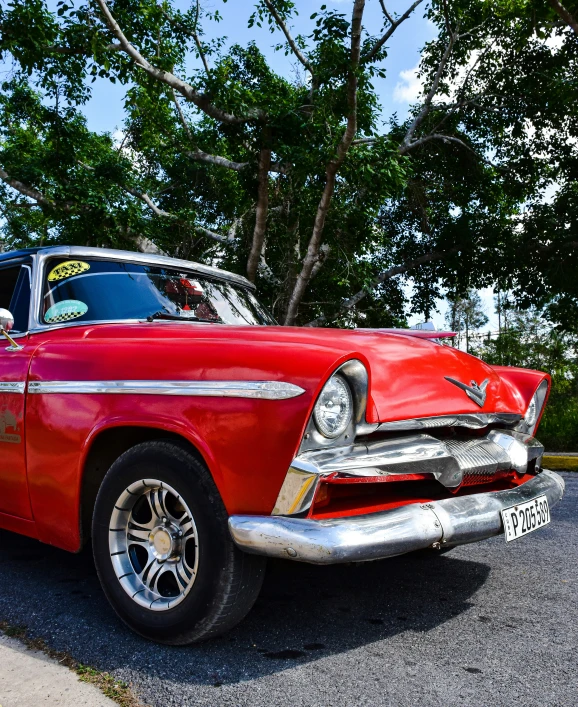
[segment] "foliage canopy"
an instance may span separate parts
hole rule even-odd
[[[479,338],[472,352],[491,364],[521,367],[548,371],[552,378],[552,387],[539,431],[539,438],[548,451],[576,451],[578,447],[578,340],[576,335],[555,330],[537,309],[532,308],[526,311],[520,311],[506,305],[503,311],[504,329],[495,337]]]
[[[519,0],[492,2],[416,0],[397,16],[381,1],[383,27],[364,25],[365,0],[350,0],[334,9],[319,4],[309,36],[293,36],[291,28],[298,7],[292,0],[260,0],[246,10],[248,25],[268,28],[296,68],[290,77],[274,72],[256,42],[244,46],[209,37],[208,30],[230,6],[209,11],[197,0],[185,11],[173,0],[61,0],[55,9],[45,0],[0,1],[0,53],[8,72],[0,90],[0,224],[6,248],[45,243],[67,243],[161,250],[182,257],[218,263],[256,280],[262,296],[281,322],[385,326],[403,321],[408,277],[414,282],[412,309],[428,315],[441,291],[462,297],[472,288],[493,285],[513,291],[519,305],[546,307],[552,319],[568,329],[578,323],[578,186],[577,31],[572,24],[576,7]],[[419,70],[424,89],[406,121],[392,117],[385,125],[374,81],[388,70],[388,43],[400,24],[415,21],[416,13],[426,13],[439,35],[423,48]],[[89,131],[81,111],[95,78],[126,85],[125,122],[121,139]]]

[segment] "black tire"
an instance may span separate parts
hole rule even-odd
[[[162,440],[138,444],[119,457],[105,476],[95,503],[92,532],[94,558],[99,578],[106,596],[119,617],[132,629],[144,637],[164,644],[185,645],[214,637],[229,630],[242,620],[253,606],[262,584],[266,562],[264,558],[244,553],[234,545],[228,529],[228,515],[208,468],[183,444]],[[188,592],[176,606],[162,611],[155,611],[138,604],[123,587],[113,565],[109,541],[109,530],[116,503],[131,485],[146,479],[155,479],[168,485],[178,493],[192,514],[197,533],[198,553],[197,573]]]

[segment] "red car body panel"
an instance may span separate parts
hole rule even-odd
[[[302,395],[285,400],[119,394],[29,394],[22,397],[22,409],[17,410],[17,425],[21,435],[26,427],[25,445],[4,445],[11,457],[0,473],[0,487],[10,490],[0,503],[0,525],[74,552],[80,548],[80,509],[84,466],[92,444],[104,430],[126,426],[151,427],[177,434],[192,442],[207,463],[229,514],[270,514],[289,466],[298,449],[318,393],[332,372],[346,360],[359,359],[368,369],[370,398],[367,415],[369,423],[469,412],[524,412],[534,391],[546,374],[516,369],[496,369],[469,355],[421,338],[376,331],[217,325],[171,322],[133,324],[78,325],[31,335],[24,349],[11,357],[13,381],[36,381],[177,380],[261,380],[290,382],[306,390]],[[459,389],[444,379],[446,375],[467,383],[489,379],[486,402],[482,410]]]
[[[0,467],[0,513],[32,521],[32,513],[28,490],[26,464],[25,396],[0,391],[0,439],[2,443],[2,463]],[[26,380],[31,352],[24,349],[11,352],[3,364],[3,383],[17,383]]]

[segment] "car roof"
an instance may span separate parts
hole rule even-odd
[[[34,248],[29,248],[12,251],[8,251],[0,253],[0,262],[7,260],[15,259],[29,255],[32,255],[36,253],[41,249],[37,247],[32,247]]]
[[[255,285],[243,276],[214,267],[190,261],[170,257],[165,255],[103,248],[98,248],[79,246],[58,246],[42,247],[41,246],[0,253],[0,263],[33,255],[40,254],[44,256],[100,258],[110,260],[120,260],[128,262],[157,265],[163,267],[180,267],[195,271],[201,275],[205,275],[223,280],[228,280],[247,288],[255,289]]]

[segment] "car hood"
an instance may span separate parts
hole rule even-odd
[[[207,377],[223,377],[223,373],[237,378],[242,370],[248,379],[275,374],[275,379],[284,379],[302,386],[315,397],[331,372],[348,359],[357,358],[367,366],[370,379],[370,397],[367,414],[368,422],[381,422],[460,413],[497,412],[525,413],[528,402],[528,390],[534,390],[545,374],[528,371],[520,371],[517,379],[512,379],[477,358],[452,347],[404,333],[364,329],[348,330],[287,327],[229,326],[171,322],[156,322],[138,325],[100,325],[85,332],[84,338],[93,339],[109,338],[113,328],[115,340],[123,339],[127,342],[146,338],[154,349],[162,342],[167,366],[171,350],[180,349],[185,341],[193,339],[198,358],[206,346],[218,344],[219,351],[233,351],[230,365],[223,359],[219,370],[208,366],[204,368]],[[485,388],[486,398],[480,407],[464,390],[449,379],[470,386],[473,382]],[[520,375],[535,378],[525,388],[519,385]]]
[[[499,375],[495,369],[478,358],[447,345],[403,335],[359,332],[355,334],[363,342],[362,347],[371,365],[371,395],[379,422],[461,413],[492,412],[506,412],[524,414],[528,403],[515,384]],[[464,386],[483,388],[485,396],[478,396],[478,403],[465,391]]]

